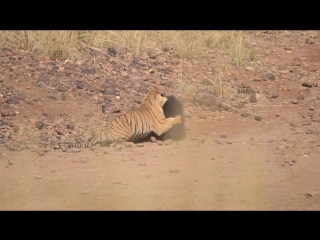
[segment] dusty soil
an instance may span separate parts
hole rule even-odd
[[[249,35],[260,60],[236,68],[228,58],[208,51],[208,61],[187,62],[177,58],[172,50],[139,59],[128,60],[123,52],[112,58],[93,53],[90,58],[75,62],[50,61],[42,56],[20,53],[14,49],[0,49],[0,98],[1,102],[0,143],[0,210],[7,210],[290,210],[320,210],[320,204],[320,87],[319,70],[320,50],[319,33],[315,31],[267,31],[260,35]],[[159,89],[176,96],[184,103],[186,120],[186,138],[180,141],[146,142],[139,146],[122,148],[112,147],[53,150],[52,146],[60,141],[74,141],[80,133],[88,128],[138,106],[144,95],[149,89]],[[180,78],[198,88],[210,88],[205,80],[201,82],[194,80],[214,78],[217,68],[223,69],[225,81],[225,97],[221,106],[205,106],[196,101],[176,84]]]

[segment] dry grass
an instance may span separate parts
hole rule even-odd
[[[212,81],[212,84],[213,92],[216,96],[223,97],[224,95],[223,89],[224,81],[224,77],[223,72],[219,67],[218,71],[218,75],[217,73],[215,81]]]
[[[236,65],[240,65],[246,60],[251,60],[253,55],[248,42],[243,31],[128,31],[125,30],[121,31],[0,31],[0,45],[5,47],[8,46],[13,46],[22,51],[29,52],[36,52],[54,59],[70,59],[79,57],[86,52],[82,50],[89,48],[106,53],[107,48],[111,47],[124,50],[134,56],[141,56],[150,48],[161,50],[164,46],[173,48],[180,58],[189,60],[205,58],[206,54],[206,49],[212,49],[215,51],[229,55]]]
[[[38,53],[48,57],[53,60],[58,59],[63,60],[68,59],[72,60],[81,58],[92,50],[107,54],[109,46],[119,51],[124,51],[133,57],[139,57],[146,54],[150,48],[161,53],[164,47],[172,48],[179,58],[190,61],[207,61],[209,56],[208,52],[209,50],[218,56],[220,55],[229,56],[229,60],[238,67],[249,61],[257,61],[258,55],[254,52],[248,39],[249,34],[242,31],[129,31],[125,30],[119,31],[107,31],[102,31],[0,31],[0,47],[13,47],[23,52],[29,52]],[[214,79],[210,80],[212,83],[211,88],[216,96],[224,97],[224,79],[223,72],[219,70]],[[196,89],[192,82],[188,82],[183,79],[183,73],[181,72],[181,77],[178,81],[179,90],[187,94],[193,94]]]

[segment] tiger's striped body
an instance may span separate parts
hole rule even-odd
[[[135,142],[146,137],[153,132],[159,136],[166,132],[176,124],[181,124],[181,117],[180,115],[173,117],[165,118],[162,107],[168,99],[163,94],[157,91],[150,91],[145,97],[141,105],[136,109],[117,117],[111,121],[107,122],[102,126],[98,127],[93,130],[89,139],[85,147],[90,147],[99,144],[102,146],[107,146],[112,143],[129,142]]]
[[[168,99],[163,94],[157,91],[150,91],[145,97],[141,105],[136,109],[122,115],[107,123],[103,126],[97,128],[93,131],[92,136],[88,141],[88,147],[98,144],[101,146],[105,146],[111,143],[128,142],[134,142],[146,137],[153,132],[159,136],[168,131],[172,126],[181,122],[181,116],[179,115],[175,117],[166,119],[162,107]]]

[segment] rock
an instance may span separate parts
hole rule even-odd
[[[252,66],[248,66],[244,69],[246,69],[246,71],[254,71],[254,68]]]
[[[261,121],[262,119],[262,117],[257,115],[253,118],[257,121]]]
[[[10,165],[14,165],[14,164],[13,160],[9,159],[8,160],[8,164]]]
[[[222,101],[221,106],[225,111],[232,110],[232,106],[231,105],[224,102],[223,103]]]
[[[225,133],[221,133],[220,136],[220,138],[227,138],[227,135]]]
[[[198,117],[200,119],[206,119],[207,115],[205,114],[199,114]]]
[[[117,53],[118,52],[114,49],[115,48],[109,47],[107,50],[108,55],[114,57],[116,57]]]
[[[273,92],[270,96],[270,98],[278,98],[279,97],[279,93],[277,92]]]
[[[219,145],[226,145],[224,143],[219,140],[214,140],[214,142],[215,142]]]
[[[95,74],[95,69],[93,68],[88,69],[90,68],[84,68],[81,72],[84,74],[91,75]]]
[[[19,100],[25,100],[26,96],[26,94],[20,91],[15,91],[14,94],[14,99]]]
[[[263,77],[265,80],[269,80],[274,81],[275,79],[275,75],[272,73],[268,73]]]
[[[257,93],[253,93],[250,97],[249,101],[252,103],[256,103],[260,101],[262,97],[263,96]]]
[[[171,139],[167,139],[164,141],[164,145],[168,145],[168,146],[173,144],[173,140]]]
[[[68,96],[68,94],[64,92],[63,93],[62,92],[60,96],[61,100],[66,101],[66,100]]]
[[[85,86],[84,83],[80,82],[77,82],[77,85],[78,89],[84,89]]]
[[[246,112],[244,112],[240,114],[242,117],[248,117],[250,114]]]
[[[39,129],[40,130],[44,127],[44,123],[41,121],[37,121],[35,124],[35,128]]]
[[[61,86],[61,85],[57,87],[57,91],[60,92],[65,92],[69,89],[67,87],[63,86]]]
[[[205,105],[209,107],[210,106],[219,106],[219,108],[221,104],[221,100],[212,94],[211,93],[211,92],[205,89],[201,90],[199,90],[196,92],[194,97],[193,100],[194,103],[198,103],[201,107],[201,105]]]
[[[157,55],[154,51],[150,50],[148,52],[147,50],[147,55],[152,59],[154,59],[158,56]]]
[[[74,148],[70,151],[73,153],[77,153],[81,152],[81,149],[77,148]]]
[[[180,170],[178,169],[170,169],[170,171],[168,172],[173,173],[180,173]]]
[[[59,135],[64,135],[64,132],[62,130],[58,129],[56,129],[55,132]]]
[[[119,184],[120,186],[121,182],[122,181],[113,181],[110,183],[115,184]]]
[[[207,109],[210,111],[214,112],[219,110],[219,106],[211,106]],[[187,118],[187,115],[186,116]]]
[[[170,48],[169,50],[169,47],[165,47],[161,50],[163,50],[163,52],[169,52]]]
[[[298,104],[298,100],[294,100],[296,99],[292,100],[293,105],[294,104]]]
[[[132,142],[123,142],[122,145],[126,148],[135,147],[135,144]]]
[[[38,179],[43,179],[43,176],[39,175],[37,175],[33,178]]]
[[[291,121],[290,126],[295,127],[297,127],[297,124],[293,122],[292,123]]]
[[[303,82],[302,85],[304,87],[309,87],[310,88],[314,86],[315,85],[311,82],[309,81],[307,82]]]
[[[58,96],[57,95],[53,93],[49,93],[47,96],[47,98],[53,99],[54,100],[58,100]]]
[[[84,115],[87,117],[93,117],[94,116],[92,112],[89,112]]]
[[[41,149],[38,153],[39,156],[44,156],[45,155],[44,151],[41,151]]]
[[[6,103],[9,104],[17,104],[20,102],[18,100],[11,98],[10,98],[6,100]]]
[[[288,74],[289,72],[289,70],[287,69],[282,69],[284,70],[279,70],[279,73],[284,74]]]
[[[304,100],[304,96],[303,95],[299,95],[297,98],[297,100]]]
[[[74,130],[74,125],[72,124],[67,124],[67,129]]]
[[[103,97],[99,97],[97,101],[99,105],[100,104],[101,104],[105,102],[105,99]]]
[[[156,142],[158,140],[153,136],[151,136],[150,139],[151,142]]]
[[[41,88],[45,88],[46,84],[42,81],[38,81],[37,86]]]
[[[170,130],[163,134],[157,139],[159,139],[163,141],[167,139],[180,140],[182,140],[185,136],[185,128],[184,126],[185,122],[184,107],[181,101],[176,97],[172,95],[167,95],[168,100],[167,101],[164,105],[163,107],[163,111],[166,118],[173,117],[180,115],[181,117],[181,124],[177,124],[173,126]]]
[[[246,94],[252,94],[256,92],[253,88],[244,84],[240,84],[236,85],[238,86],[238,93],[241,94],[241,93]]]
[[[306,192],[306,196],[309,197],[319,197],[320,196],[320,192],[311,191],[307,191],[309,192]]]

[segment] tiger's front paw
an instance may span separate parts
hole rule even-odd
[[[175,118],[176,121],[174,122],[177,124],[181,124],[181,117],[182,119],[181,115],[177,115]]]

